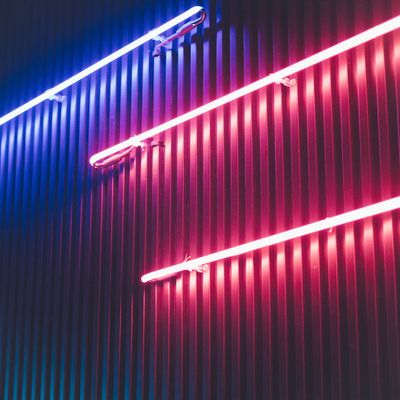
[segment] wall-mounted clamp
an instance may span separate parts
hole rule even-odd
[[[206,18],[206,13],[204,9],[199,10],[200,16],[196,20],[188,22],[180,28],[173,34],[167,37],[161,36],[159,35],[153,38],[155,40],[160,42],[155,48],[152,54],[155,58],[161,55],[161,49],[174,40],[183,36],[188,33],[196,27],[202,23],[203,23]]]
[[[191,266],[186,269],[190,272],[195,271],[199,273],[203,273],[209,270],[209,265],[207,264],[200,264],[202,265]],[[183,264],[191,259],[191,256],[187,255],[186,255],[184,260],[182,264]]]
[[[295,78],[283,77],[285,78],[282,78],[277,81],[276,80],[276,84],[281,84],[287,87],[291,87],[295,86],[297,82]]]
[[[49,95],[49,100],[58,102],[59,103],[63,103],[65,101],[66,97],[65,95],[58,94],[54,94],[50,96]]]

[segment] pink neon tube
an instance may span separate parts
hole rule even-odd
[[[332,228],[341,225],[377,215],[400,208],[400,196],[388,200],[377,203],[332,217],[295,228],[227,249],[223,250],[165,268],[143,275],[141,279],[143,283],[165,279],[183,271],[191,271],[196,270],[210,263],[237,256],[300,237]]]
[[[142,133],[131,137],[125,141],[100,152],[94,155],[90,158],[90,163],[93,167],[104,160],[114,156],[129,154],[129,149],[133,147],[138,146],[144,141],[180,124],[242,97],[247,94],[256,91],[273,83],[279,82],[283,79],[288,77],[309,67],[335,56],[394,30],[400,28],[400,16],[396,17],[352,37],[346,40],[324,50],[265,77],[255,82],[221,97],[206,104],[164,123]]]

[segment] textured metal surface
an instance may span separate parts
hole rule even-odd
[[[205,25],[172,46],[165,56],[152,60],[150,43],[66,91],[64,104],[46,103],[0,128],[0,399],[78,398],[85,399],[395,399],[400,398],[400,260],[399,213],[395,212],[212,265],[206,274],[187,273],[162,283],[143,285],[139,281],[142,273],[183,260],[186,254],[197,256],[400,194],[399,126],[400,122],[400,32],[395,32],[297,75],[296,87],[272,86],[165,133],[133,159],[103,172],[91,169],[87,160],[92,153],[289,64],[400,13],[396,0],[366,4],[360,0],[328,2],[312,1],[228,1],[204,3],[209,15]],[[104,0],[84,6],[76,19],[67,4],[58,9],[39,4],[2,48],[5,55],[14,58],[3,65],[4,77],[12,66],[21,76],[2,85],[1,109],[6,112],[51,85],[193,5],[186,1],[136,6],[120,1],[112,5]],[[25,60],[17,50],[42,21],[48,21],[34,37],[48,38],[32,66],[17,69]],[[64,15],[66,26],[58,26]]]

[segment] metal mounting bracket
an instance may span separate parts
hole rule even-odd
[[[276,82],[277,84],[281,84],[287,87],[292,87],[296,85],[297,83],[296,79],[295,78],[285,77]]]
[[[58,102],[59,103],[63,103],[65,101],[66,97],[65,95],[58,94],[54,94],[49,97],[49,100]]]

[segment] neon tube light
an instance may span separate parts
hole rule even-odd
[[[279,82],[288,77],[309,67],[354,48],[362,44],[392,31],[396,29],[400,28],[400,16],[396,17],[352,37],[346,40],[326,49],[267,76],[253,83],[243,87],[173,119],[140,134],[130,137],[129,139],[96,154],[90,158],[90,164],[95,167],[98,162],[101,167],[101,162],[109,157],[114,158],[122,157],[130,153],[129,149],[140,145],[143,141],[148,139],[167,130],[226,104],[269,85],[273,83]]]
[[[46,91],[37,97],[1,117],[0,118],[0,126],[11,120],[17,116],[32,108],[46,100],[54,98],[55,95],[98,70],[126,54],[136,48],[151,40],[156,38],[165,32],[203,10],[203,8],[199,6],[195,6],[164,24],[125,46],[71,77],[54,87]]]
[[[178,264],[143,275],[141,279],[143,283],[164,279],[184,271],[200,270],[201,267],[220,260],[241,255],[253,251],[307,235],[336,227],[348,223],[394,210],[400,208],[400,196],[394,198],[341,214],[292,229],[269,236],[237,246],[220,251]]]

